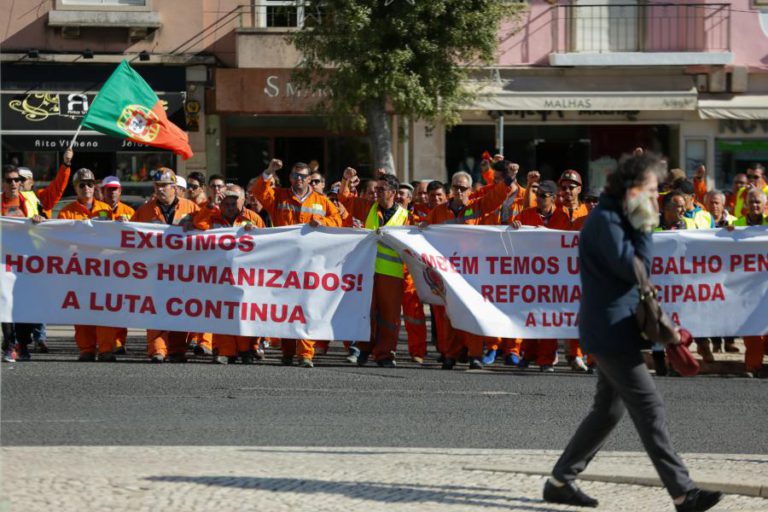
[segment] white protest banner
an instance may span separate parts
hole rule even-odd
[[[370,328],[370,307],[377,236],[363,230],[301,226],[246,231],[241,228],[183,232],[179,227],[147,224],[89,221],[48,221],[35,226],[25,220],[4,218],[0,220],[2,239],[2,263],[0,273],[0,319],[4,322],[38,322],[93,325],[323,340],[368,340]]]
[[[400,253],[414,278],[420,296],[426,303],[445,304],[448,316],[455,327],[475,334],[513,338],[578,338],[578,313],[581,294],[578,253],[579,233],[530,228],[517,230],[505,227],[485,226],[430,226],[423,230],[414,227],[382,228],[382,241]],[[758,335],[768,333],[768,228],[754,227],[729,232],[725,230],[698,230],[655,233],[652,279],[659,290],[660,301],[673,320],[689,329],[696,337]]]

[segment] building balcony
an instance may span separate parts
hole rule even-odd
[[[730,8],[728,4],[647,3],[627,1],[617,3],[607,0],[600,4],[590,5],[577,1],[572,5],[560,5],[552,8],[552,46],[554,50],[548,57],[551,66],[639,66],[690,65],[724,65],[732,63]]]
[[[242,68],[291,68],[296,66],[300,59],[299,53],[288,41],[286,36],[308,24],[312,23],[319,14],[313,9],[306,8],[294,0],[252,0],[248,3],[240,6],[239,13],[240,20],[236,35],[237,67]]]

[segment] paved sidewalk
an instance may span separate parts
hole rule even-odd
[[[540,498],[544,477],[509,472],[550,468],[558,453],[550,451],[373,448],[243,447],[32,447],[2,448],[3,476],[0,510],[23,511],[149,511],[355,511],[542,511],[577,510],[544,503]],[[698,482],[741,482],[746,488],[759,489],[768,483],[768,455],[707,455],[694,454],[683,456]],[[600,509],[610,511],[673,511],[669,497],[660,487],[585,481],[582,487],[601,501]],[[592,473],[599,476],[599,472],[644,475],[650,473],[650,464],[643,453],[604,453],[593,462]],[[768,500],[730,493],[714,511],[768,511]]]

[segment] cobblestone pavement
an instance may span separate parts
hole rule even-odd
[[[23,447],[2,449],[3,470],[1,510],[32,512],[39,511],[152,511],[358,511],[548,511],[576,509],[545,504],[540,498],[544,477],[505,472],[511,468],[550,467],[558,453],[550,451],[372,448],[242,447]],[[768,482],[768,456],[691,454],[684,456],[695,478]],[[662,488],[584,481],[582,487],[600,500],[602,511],[672,511],[671,501]],[[650,465],[643,453],[602,453],[592,464],[604,471],[648,472]],[[768,500],[729,494],[714,511],[767,511]]]

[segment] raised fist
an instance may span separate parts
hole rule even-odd
[[[541,178],[541,176],[539,172],[535,170],[533,170],[528,172],[527,177],[527,184],[530,186],[531,183],[539,182]]]
[[[282,161],[278,159],[272,159],[269,164],[268,171],[270,174],[282,169],[283,165]]]
[[[357,176],[357,171],[351,167],[347,167],[344,171],[343,174],[343,178],[348,181],[351,180]]]
[[[71,147],[65,150],[63,157],[63,162],[65,166],[69,167],[71,164],[72,159],[74,155],[74,153]]]

